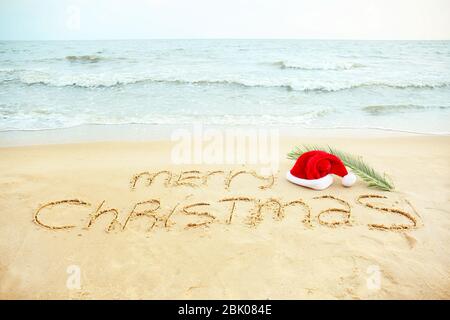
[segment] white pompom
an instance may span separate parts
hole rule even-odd
[[[351,186],[355,183],[357,178],[356,177],[353,173],[350,172],[342,178],[342,185],[346,187],[350,187]]]

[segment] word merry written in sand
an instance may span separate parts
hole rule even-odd
[[[89,229],[101,219],[107,219],[106,232],[126,230],[131,224],[137,223],[144,224],[146,232],[156,228],[169,229],[176,225],[184,229],[207,227],[213,224],[224,224],[229,225],[235,222],[235,217],[238,211],[244,215],[245,224],[255,227],[262,222],[265,216],[271,216],[278,221],[283,220],[287,214],[296,214],[301,217],[300,221],[307,227],[312,227],[317,224],[329,227],[352,226],[352,207],[348,201],[332,195],[323,195],[315,197],[310,200],[315,202],[326,199],[333,201],[338,207],[330,207],[315,213],[311,208],[309,203],[300,198],[287,201],[272,197],[264,199],[244,195],[223,197],[216,200],[207,199],[194,201],[187,198],[181,203],[163,205],[161,198],[154,197],[132,204],[128,210],[121,210],[112,206],[104,200],[99,201],[96,205],[80,199],[67,199],[45,203],[34,212],[34,222],[41,227],[52,230],[70,229],[77,227]],[[379,200],[388,200],[387,196],[374,194],[365,194],[357,197],[356,204],[374,211],[395,216],[404,220],[403,224],[368,223],[367,226],[371,229],[400,231],[415,228],[419,225],[417,213],[413,214],[402,209],[379,205]],[[132,191],[137,187],[137,182],[144,177],[150,186],[158,176],[165,175],[164,185],[169,188],[174,188],[181,185],[192,187],[206,185],[209,177],[214,174],[224,173],[220,171],[211,172],[203,174],[197,171],[190,171],[175,175],[169,171],[162,171],[155,173],[141,173],[133,176],[130,183]],[[49,215],[65,210],[68,206],[77,209],[80,214],[84,214],[85,220],[83,224],[58,225],[47,222]],[[225,174],[224,188],[229,190],[232,180],[242,174],[248,174],[265,183],[258,184],[258,188],[263,189],[271,188],[274,183],[274,177],[262,177],[251,171],[240,171]],[[414,212],[412,205],[407,201]]]
[[[131,189],[134,190],[138,184],[138,182],[142,180],[149,187],[160,175],[163,179],[165,187],[172,187],[183,186],[196,187],[207,186],[209,181],[213,176],[220,175],[224,176],[224,189],[229,190],[233,181],[240,176],[247,175],[256,179],[262,183],[258,187],[261,189],[268,189],[274,186],[275,182],[275,176],[272,174],[268,176],[259,175],[254,171],[245,170],[233,171],[232,170],[227,172],[222,170],[211,171],[203,172],[195,170],[187,171],[183,171],[178,174],[174,174],[172,171],[166,170],[153,173],[149,172],[142,172],[133,176],[130,182]]]

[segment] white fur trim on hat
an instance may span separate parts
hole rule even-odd
[[[313,189],[318,190],[323,190],[329,187],[333,182],[333,176],[330,174],[318,179],[304,179],[293,176],[289,170],[286,175],[287,180],[295,184]]]

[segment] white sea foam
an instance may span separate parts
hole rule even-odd
[[[435,82],[402,80],[388,81],[369,81],[365,82],[349,81],[345,81],[345,83],[331,82],[326,83],[315,80],[301,81],[294,79],[287,81],[283,81],[283,79],[239,79],[236,77],[196,78],[192,77],[184,79],[179,79],[171,77],[161,77],[143,74],[122,73],[118,74],[103,73],[70,75],[62,74],[52,74],[48,72],[36,70],[19,70],[16,77],[11,75],[12,71],[9,72],[9,77],[6,77],[2,80],[7,81],[17,80],[26,85],[41,85],[59,87],[102,88],[107,87],[114,87],[147,84],[184,85],[197,86],[223,86],[249,88],[257,88],[280,89],[290,91],[321,92],[334,92],[347,90],[364,89],[389,88],[394,89],[434,89],[450,87],[450,81],[446,82]]]

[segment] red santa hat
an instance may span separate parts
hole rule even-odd
[[[333,178],[332,174],[342,177],[342,185],[349,187],[355,183],[356,177],[353,173],[349,173],[341,160],[334,155],[321,151],[308,151],[310,152],[303,153],[297,160],[293,168],[287,172],[286,178],[292,183],[317,190],[322,190],[328,188],[333,182]]]

